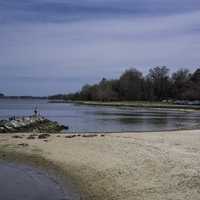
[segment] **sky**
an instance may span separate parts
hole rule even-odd
[[[180,68],[187,68],[193,70],[200,66],[200,0],[81,0],[0,0],[0,92],[10,95],[36,95],[40,96],[78,91],[84,84],[89,83],[91,84],[100,81],[103,77],[110,78],[117,78],[125,70],[131,68],[136,68],[147,74],[149,68],[165,65],[169,67],[172,72]]]

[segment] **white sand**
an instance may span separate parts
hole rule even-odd
[[[10,134],[0,135],[0,147],[4,146],[3,149],[9,150],[9,145],[14,146],[23,142],[30,145],[27,147],[18,146],[10,150],[31,154],[37,154],[62,166],[65,171],[73,177],[77,184],[85,194],[85,199],[101,200],[195,200],[200,200],[200,131],[183,131],[171,132],[149,133],[132,133],[110,134],[103,137],[85,138],[81,137],[69,138],[65,138],[65,134],[58,137],[55,135],[51,135],[47,142],[38,139],[32,140],[27,140],[26,137],[22,139],[14,139]]]

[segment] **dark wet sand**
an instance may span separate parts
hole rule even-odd
[[[0,200],[68,200],[72,199],[70,192],[67,192],[65,188],[65,191],[62,186],[58,184],[58,182],[54,178],[47,175],[46,173],[28,166],[4,162],[0,161]]]

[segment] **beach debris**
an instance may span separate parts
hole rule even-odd
[[[15,135],[11,137],[17,139],[22,139],[23,137],[24,136]]]
[[[95,134],[89,134],[85,135],[86,134],[82,135],[82,137],[89,138],[93,137],[97,137],[99,135]]]
[[[4,158],[6,157],[6,154],[1,154],[1,157]]]
[[[74,138],[78,135],[68,135],[66,136],[64,137],[66,138]]]
[[[36,139],[34,138],[38,135],[34,134],[32,134],[28,136],[27,139]]]
[[[28,143],[20,143],[17,145],[25,147],[30,145],[26,144]]]
[[[77,137],[90,138],[97,137],[100,135],[96,134],[74,134],[72,135],[66,135],[65,138],[73,138]],[[106,135],[102,134],[99,136],[103,137]]]
[[[40,134],[38,137],[38,139],[45,139],[51,136],[50,135],[50,134]]]

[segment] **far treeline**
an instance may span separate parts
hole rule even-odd
[[[0,99],[47,99],[47,97],[33,96],[7,96],[2,93],[0,93]]]
[[[174,100],[200,100],[200,68],[193,73],[192,73],[187,69],[181,69],[171,74],[169,68],[163,66],[161,67],[157,67],[150,69],[148,74],[144,76],[143,73],[136,69],[135,68],[127,70],[121,75],[119,79],[109,80],[103,78],[99,83],[92,85],[84,85],[80,92],[72,93],[64,96],[64,100],[74,100],[97,101],[151,101]],[[51,98],[54,99],[53,95]]]

